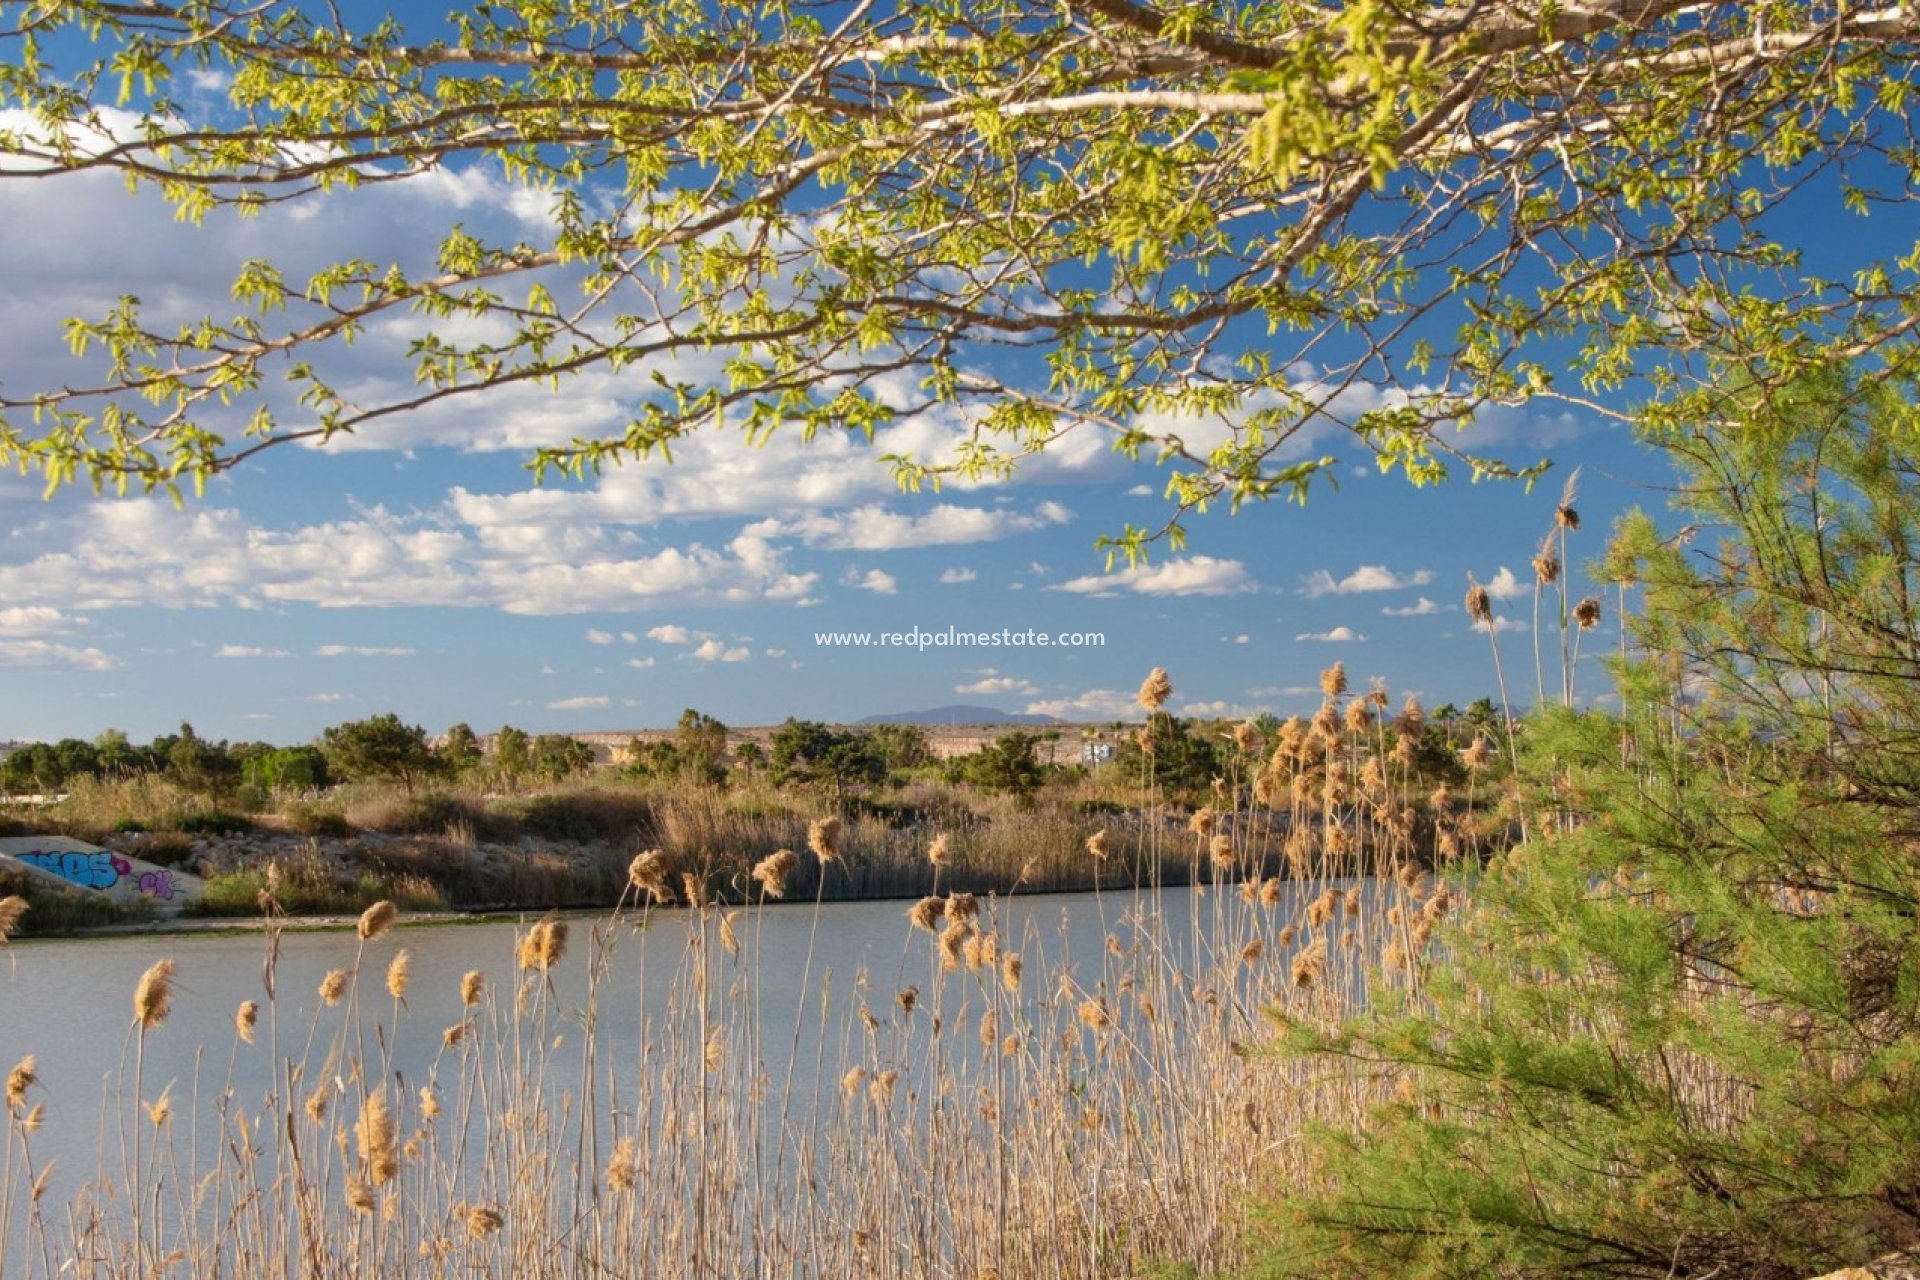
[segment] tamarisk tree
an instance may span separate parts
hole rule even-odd
[[[856,432],[935,413],[953,429],[938,453],[889,455],[903,487],[1005,475],[1073,430],[1109,433],[1113,449],[1165,463],[1174,512],[1308,491],[1341,432],[1418,483],[1449,472],[1532,476],[1538,457],[1496,455],[1453,430],[1498,407],[1549,397],[1644,420],[1716,412],[1709,390],[1727,377],[1779,385],[1843,356],[1894,369],[1913,356],[1920,246],[1875,237],[1906,234],[1917,164],[1909,110],[1919,18],[1911,6],[1654,0],[1141,5],[1133,0],[791,0],[498,0],[413,28],[296,0],[0,0],[0,183],[104,169],[159,191],[187,219],[281,207],[468,169],[545,194],[552,216],[534,239],[497,243],[450,223],[434,261],[342,260],[299,276],[250,260],[232,282],[230,313],[159,323],[133,297],[69,327],[86,376],[0,388],[0,459],[48,479],[176,491],[283,440],[324,440],[415,409],[521,383],[558,385],[586,370],[622,373],[624,423],[537,454],[534,468],[575,473],[660,453],[691,430]],[[394,359],[405,390],[370,401],[347,373],[343,348],[383,320],[418,313],[430,326]],[[1790,234],[1816,226],[1843,268],[1813,275]],[[182,91],[189,79],[225,89],[220,103]],[[1117,541],[1131,554],[1151,533],[1130,527]]]

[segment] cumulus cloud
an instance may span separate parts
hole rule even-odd
[[[955,685],[955,693],[988,696],[1008,694],[1030,695],[1038,693],[1038,687],[1029,681],[1012,677],[989,674],[974,682]]]
[[[1127,593],[1155,596],[1217,596],[1250,592],[1258,589],[1258,584],[1241,561],[1195,555],[1176,558],[1157,564],[1141,564],[1115,572],[1072,579],[1048,589],[1109,598]]]
[[[897,594],[897,581],[893,576],[879,569],[868,570],[863,574],[859,570],[850,568],[842,580],[847,584],[875,594],[890,595]]]
[[[623,665],[636,670],[645,670],[653,667],[656,660],[651,657],[627,659]]]
[[[1504,600],[1519,598],[1529,595],[1532,589],[1530,584],[1521,581],[1509,567],[1503,565],[1490,581],[1483,584],[1491,597],[1495,599]]]
[[[1296,642],[1350,643],[1365,643],[1366,635],[1357,633],[1350,627],[1342,625],[1325,631],[1300,633],[1295,636]]]
[[[1186,717],[1205,719],[1228,719],[1243,720],[1259,714],[1260,709],[1225,700],[1190,701],[1180,705],[1179,714]]]
[[[1151,497],[1155,492],[1151,486],[1144,484],[1137,484],[1126,490],[1126,496],[1135,497]]]
[[[585,634],[587,640],[592,644],[604,646],[615,644],[616,638],[612,633],[598,629],[588,629]]]
[[[965,567],[954,567],[943,571],[938,578],[940,583],[950,585],[968,583],[976,580],[978,575],[973,569]]]
[[[1432,571],[1423,569],[1403,574],[1395,572],[1382,565],[1362,565],[1344,577],[1337,579],[1326,569],[1316,570],[1306,577],[1302,593],[1312,598],[1332,594],[1351,594],[1401,589],[1429,584],[1433,579]]]
[[[1419,597],[1415,604],[1404,606],[1389,606],[1382,609],[1383,615],[1393,617],[1403,617],[1426,616],[1442,612],[1444,608],[1427,597]]]
[[[1524,632],[1529,630],[1529,624],[1520,620],[1497,615],[1491,622],[1491,629],[1494,634],[1510,632]],[[1489,631],[1489,625],[1486,621],[1475,620],[1472,624],[1473,629],[1484,634]]]
[[[1041,502],[1029,512],[942,504],[912,515],[872,504],[840,512],[812,511],[789,517],[772,517],[746,526],[745,535],[768,538],[797,538],[811,546],[839,550],[873,551],[986,542],[1069,523],[1073,514],[1058,502]]]
[[[290,656],[286,650],[232,644],[222,644],[216,652],[215,657],[233,659],[264,658],[284,658]]]
[[[663,624],[649,629],[645,634],[648,638],[660,643],[670,645],[684,645],[696,642],[703,634],[677,624]]]
[[[688,656],[696,660],[708,662],[744,662],[750,658],[751,652],[747,647],[730,647],[717,638],[708,638],[691,651]]]
[[[580,710],[609,708],[612,704],[612,699],[604,696],[577,696],[547,702],[546,707],[552,710]]]
[[[0,668],[42,668],[90,671],[106,671],[122,665],[120,659],[93,647],[81,647],[40,639],[0,639]]]
[[[1024,709],[1024,714],[1049,716],[1068,721],[1108,721],[1131,718],[1139,714],[1134,692],[1094,689],[1068,697],[1030,702]]]
[[[417,651],[409,647],[398,647],[336,644],[327,644],[318,647],[315,652],[318,656],[327,657],[400,657],[413,656]]]

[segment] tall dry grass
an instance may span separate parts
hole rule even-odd
[[[1436,923],[1459,904],[1463,880],[1429,873],[1418,850],[1437,846],[1450,866],[1473,866],[1484,838],[1484,796],[1417,794],[1411,783],[1417,704],[1389,716],[1383,692],[1346,698],[1343,675],[1318,717],[1288,722],[1272,745],[1248,729],[1217,803],[1180,828],[1155,819],[1129,838],[1089,826],[1031,856],[1076,867],[1095,887],[1100,937],[1077,947],[1012,922],[1011,897],[967,892],[968,831],[924,841],[916,853],[936,891],[914,906],[910,982],[816,971],[814,957],[762,950],[770,911],[811,911],[853,864],[862,822],[774,830],[789,846],[758,859],[743,907],[713,900],[708,866],[653,852],[635,858],[612,911],[592,921],[546,917],[521,931],[512,956],[480,958],[456,990],[415,985],[388,907],[363,917],[353,963],[328,975],[311,1019],[281,1019],[277,934],[266,936],[262,1000],[196,1019],[233,1028],[202,1049],[209,1075],[184,1097],[153,1096],[140,1056],[150,1037],[181,1034],[193,987],[158,965],[135,993],[131,1057],[104,1100],[98,1164],[52,1193],[36,1149],[51,1100],[64,1124],[86,1110],[21,1067],[9,1087],[0,1193],[0,1256],[18,1277],[686,1277],[1113,1277],[1173,1266],[1208,1275],[1236,1265],[1249,1189],[1304,1184],[1316,1177],[1312,1125],[1353,1126],[1397,1081],[1374,1068],[1332,1070],[1263,1051],[1274,1017],[1329,1027],[1387,986],[1418,997]],[[656,992],[637,1044],[614,1044],[593,1033],[605,1010]],[[633,929],[670,930],[682,944],[665,972],[629,942]],[[799,965],[798,1007],[768,1009],[769,972]],[[271,1089],[243,1097],[236,1065],[244,1053],[273,1063]],[[436,1046],[425,1077],[397,1075],[396,1052],[423,1039]],[[1203,883],[1191,894],[1165,888],[1179,874]],[[1136,879],[1134,856],[1161,876]],[[1280,847],[1286,878],[1265,857]]]

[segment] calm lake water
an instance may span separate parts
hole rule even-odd
[[[236,1097],[251,1104],[272,1088],[275,1059],[302,1056],[310,1025],[334,1026],[340,1011],[322,1009],[317,987],[329,971],[354,965],[360,945],[352,929],[282,933],[275,976],[279,998],[269,1005],[263,979],[269,944],[262,933],[143,935],[17,943],[0,956],[0,1071],[29,1053],[36,1057],[47,1120],[34,1142],[40,1159],[58,1156],[67,1171],[96,1165],[102,1100],[132,1077],[131,996],[143,971],[164,956],[178,964],[173,1012],[147,1039],[144,1095],[151,1100],[170,1086],[177,1113],[191,1123],[190,1107],[223,1089],[231,1068]],[[764,1071],[783,1076],[797,1039],[801,1074],[809,1072],[819,1036],[822,991],[837,1012],[857,992],[883,1009],[908,985],[935,996],[933,940],[906,920],[906,902],[824,903],[784,904],[748,911],[739,920],[744,966],[756,956]],[[458,990],[463,973],[480,968],[500,992],[514,981],[515,922],[400,927],[365,949],[361,998],[368,1014],[387,1022],[386,963],[401,947],[411,953],[411,981],[392,1063],[404,1082],[419,1085],[440,1049],[440,1028],[460,1018]],[[1131,937],[1130,913],[1159,913],[1153,937],[1177,953],[1192,946],[1212,907],[1184,888],[1148,893],[1063,894],[983,902],[1007,944],[1021,952],[1036,991],[1065,971],[1090,984],[1109,934]],[[604,929],[614,951],[595,1026],[598,1052],[615,1060],[640,1051],[644,1027],[661,1016],[690,938],[683,911],[656,911],[645,929],[601,915],[570,915],[571,947],[553,976],[559,1008],[576,1009],[587,996],[587,956],[595,926]],[[234,1010],[246,999],[262,1004],[257,1045],[239,1044],[233,1029]],[[580,1040],[579,1025],[562,1020],[562,1034]],[[826,1019],[829,1039],[840,1034],[838,1013]],[[793,1015],[804,1008],[798,1036]]]

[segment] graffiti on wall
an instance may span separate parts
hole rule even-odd
[[[136,891],[160,901],[171,901],[178,891],[172,871],[160,868],[135,873],[132,863],[120,855],[107,851],[46,851],[34,850],[14,855],[22,862],[84,888],[108,890],[131,878]]]

